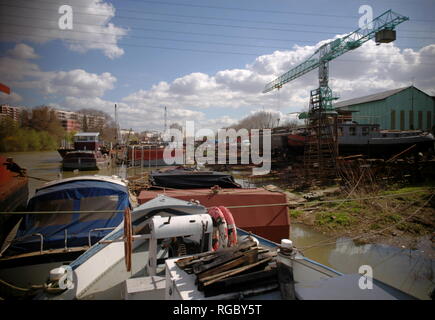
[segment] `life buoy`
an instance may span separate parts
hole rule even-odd
[[[222,212],[218,207],[212,207],[208,209],[208,212],[212,218],[213,222],[212,248],[215,252],[218,248],[223,248],[227,247],[228,243],[228,234],[227,225],[224,214]]]
[[[219,206],[218,208],[220,209],[223,214],[227,224],[228,247],[231,247],[237,245],[237,231],[234,219],[232,214],[230,210],[227,208],[223,206]]]

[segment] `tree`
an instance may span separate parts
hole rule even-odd
[[[38,131],[42,131],[47,129],[48,124],[49,124],[51,119],[50,114],[50,108],[46,106],[40,106],[33,109],[32,110],[32,115],[30,121],[30,127]]]
[[[262,129],[273,128],[279,124],[279,114],[270,112],[263,111],[259,111],[242,119],[237,124],[232,126],[233,128],[238,129],[244,128],[249,130],[252,129]]]
[[[176,129],[180,131],[183,131],[183,129],[182,125],[178,124],[180,123],[175,122],[173,123],[168,127],[171,129]]]

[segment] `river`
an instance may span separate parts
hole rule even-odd
[[[424,250],[432,246],[432,242],[428,239],[419,244],[418,250],[403,249],[380,244],[372,244],[358,245],[347,239],[339,239],[334,244],[318,246],[305,250],[304,254],[309,258],[331,267],[343,273],[357,273],[360,265],[370,265],[373,270],[373,277],[381,281],[389,284],[420,299],[429,299],[430,294],[434,287],[434,279],[435,267],[434,260],[424,255]],[[128,176],[136,175],[150,169],[137,167],[126,169],[115,167],[93,172],[61,172],[60,165],[61,158],[57,152],[23,152],[5,154],[5,156],[13,157],[18,164],[28,170],[28,175],[33,178],[29,179],[29,192],[30,196],[34,194],[36,188],[44,184],[44,180],[53,180],[61,177],[65,178],[77,175],[85,175],[94,174]],[[327,242],[328,237],[300,224],[291,224],[291,239],[297,247],[309,247],[322,241]],[[245,187],[250,186],[251,182],[237,179]]]

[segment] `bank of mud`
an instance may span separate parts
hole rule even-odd
[[[377,243],[424,251],[427,256],[435,259],[435,248],[434,244],[435,238],[435,191],[434,182],[418,185],[393,185],[383,190],[371,194],[363,193],[345,194],[338,186],[314,190],[304,193],[298,193],[291,190],[281,190],[287,194],[289,205],[289,213],[292,223],[302,223],[331,238],[332,242],[339,238],[345,237],[352,239],[357,243]]]

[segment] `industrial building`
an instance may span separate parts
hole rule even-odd
[[[352,99],[336,103],[334,106],[340,113],[348,113],[352,120],[361,124],[380,124],[380,129],[387,130],[417,130],[431,131],[435,123],[434,119],[435,113],[435,98],[413,86],[409,86],[401,88],[382,92],[362,97]]]

